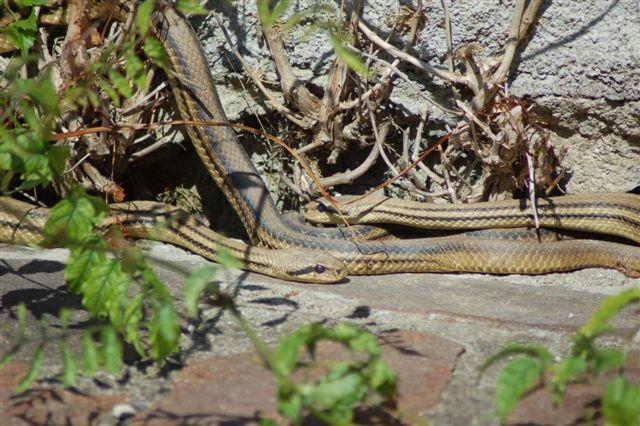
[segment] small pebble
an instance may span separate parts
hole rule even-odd
[[[112,409],[112,414],[114,417],[119,419],[133,416],[136,412],[135,408],[131,405],[126,403],[121,403],[115,405]]]

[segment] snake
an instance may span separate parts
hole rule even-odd
[[[374,195],[365,198],[357,196],[346,196],[336,197],[335,201],[340,210],[330,203],[322,199],[315,200],[302,207],[302,214],[305,219],[315,223],[341,223],[346,220],[350,224],[392,224],[432,230],[465,230],[483,228],[507,228],[534,227],[537,223],[529,200],[507,200],[466,204],[434,204],[394,198],[378,195]],[[621,237],[640,244],[640,195],[628,193],[608,194],[569,195],[536,200],[536,213],[538,225],[542,227],[597,233]]]
[[[347,273],[353,275],[410,272],[464,272],[538,274],[594,267],[616,268],[630,275],[640,274],[640,246],[593,239],[581,239],[544,242],[533,244],[516,240],[483,238],[442,237],[373,241],[344,234],[343,229],[323,228],[291,219],[279,212],[266,186],[237,137],[233,129],[227,126],[187,126],[186,131],[202,163],[238,215],[252,244],[269,249],[307,249],[327,253],[342,262]],[[172,69],[167,75],[179,114],[184,121],[228,123],[205,55],[197,35],[185,17],[170,7],[164,7],[155,17],[154,34],[164,47]],[[589,206],[595,203],[593,196],[582,195],[583,205],[570,213],[583,218],[590,217]],[[500,222],[500,210],[485,204],[488,216],[494,215],[496,224]],[[550,213],[561,224],[567,216]],[[452,209],[446,214],[451,218],[458,217],[459,213]],[[637,232],[637,221],[630,225]]]
[[[315,251],[294,249],[270,250],[246,244],[238,240],[225,237],[209,228],[192,215],[177,207],[162,203],[146,201],[110,204],[110,213],[96,229],[103,234],[115,226],[127,237],[152,239],[180,246],[215,262],[220,262],[219,252],[223,249],[239,260],[243,269],[287,280],[322,284],[342,281],[346,274],[343,264],[330,255]],[[7,243],[31,246],[41,246],[45,241],[44,226],[50,216],[50,209],[37,206],[7,197],[0,197],[0,240]]]

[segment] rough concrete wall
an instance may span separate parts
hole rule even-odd
[[[554,133],[554,140],[568,149],[567,165],[572,169],[573,174],[567,185],[568,190],[575,192],[631,190],[640,184],[640,3],[634,0],[587,2],[559,1],[551,4],[543,13],[534,37],[524,51],[512,87],[514,93],[520,96],[531,96],[545,111]]]
[[[564,164],[570,170],[565,184],[569,193],[627,191],[640,185],[640,2],[633,0],[587,1],[557,0],[544,2],[529,41],[519,49],[509,82],[512,94],[533,99],[538,111],[549,124],[553,142],[568,149]],[[486,56],[499,54],[509,27],[514,2],[501,0],[450,0],[454,49],[470,42],[480,42],[484,47]],[[260,101],[255,102],[247,92],[242,93],[236,77],[241,75],[241,68],[226,46],[213,19],[195,21],[210,59],[215,78],[221,85],[221,97],[231,120],[238,120],[244,116],[265,113],[265,106]],[[269,60],[267,46],[262,42],[253,1],[226,4],[221,11],[235,43],[250,64],[264,71],[264,78],[276,87],[277,77]],[[332,56],[332,50],[325,36],[319,32],[304,37],[307,28],[302,26],[285,35],[289,57],[299,76],[321,87]],[[446,42],[444,34],[444,14],[438,0],[425,0],[426,23],[413,53],[429,63],[444,65]],[[383,0],[369,0],[364,7],[363,17],[379,34],[387,35],[390,17],[406,2]],[[407,114],[417,114],[424,101],[400,81],[396,85],[391,99]],[[420,74],[410,74],[422,90],[437,93],[439,82]],[[456,117],[434,114],[433,119],[452,125]],[[294,2],[296,7],[303,7],[311,1]],[[400,47],[404,40],[396,39],[392,43]],[[430,137],[438,136],[434,130]]]

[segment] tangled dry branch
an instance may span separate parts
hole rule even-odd
[[[305,122],[315,122],[308,144],[298,147],[298,151],[317,163],[337,164],[339,158],[356,149],[368,149],[369,153],[362,162],[320,180],[327,186],[343,185],[353,182],[377,164],[380,157],[388,172],[388,176],[394,177],[424,150],[423,137],[425,126],[429,126],[430,111],[434,108],[458,116],[458,123],[450,131],[450,139],[446,146],[437,148],[439,155],[428,162],[420,162],[401,179],[394,180],[396,187],[407,196],[422,198],[443,198],[451,202],[464,202],[512,197],[515,191],[548,192],[556,186],[561,175],[559,164],[562,154],[554,151],[542,126],[525,103],[509,94],[506,82],[518,47],[525,39],[542,1],[517,2],[503,53],[491,56],[483,55],[484,49],[479,41],[454,48],[449,8],[446,0],[442,0],[447,44],[446,66],[430,64],[411,52],[426,18],[421,0],[413,10],[403,5],[394,16],[390,31],[384,39],[359,16],[363,6],[357,1],[349,14],[340,9],[339,16],[346,16],[341,26],[346,30],[346,47],[368,61],[369,75],[353,73],[338,54],[329,70],[321,99],[306,89],[288,61],[283,43],[277,27],[262,28],[279,77],[283,97],[291,108],[305,116]],[[402,79],[424,103],[419,117],[392,115],[393,105],[391,99],[397,77]],[[449,87],[450,95],[446,104],[417,87],[434,77]],[[294,165],[293,179],[288,182],[299,196],[314,196],[316,188],[305,183]],[[400,130],[395,140],[387,130],[382,138],[382,126],[391,126]],[[401,48],[394,45],[393,40],[402,40],[407,40]],[[460,95],[471,92],[471,97]],[[418,125],[398,124],[412,122]]]
[[[252,67],[235,46],[221,16],[212,13],[231,53],[237,59],[256,96],[282,118],[281,128],[296,136],[292,146],[320,178],[314,182],[297,162],[284,159],[280,180],[298,199],[307,199],[319,194],[318,183],[328,188],[353,184],[375,170],[394,182],[390,189],[408,197],[456,202],[509,198],[518,190],[532,194],[551,191],[563,176],[559,164],[563,152],[555,152],[543,127],[526,102],[509,94],[507,82],[518,46],[525,41],[542,1],[516,2],[503,52],[486,56],[481,41],[454,47],[448,0],[441,0],[447,49],[444,64],[435,64],[422,58],[414,49],[427,18],[422,0],[418,0],[415,7],[403,5],[390,18],[388,34],[382,35],[361,17],[365,2],[355,1],[350,8],[340,5],[333,16],[328,37],[339,34],[342,47],[366,61],[368,74],[355,73],[341,55],[336,55],[327,72],[324,87],[312,86],[298,76],[288,57],[283,25],[260,26],[267,50],[278,77],[278,82],[265,82],[259,69]],[[123,43],[129,42],[136,4],[125,0],[98,2],[69,0],[63,14],[56,5],[37,9],[41,20],[66,27],[41,27],[37,43],[43,59],[38,66],[51,68],[58,93],[75,86],[98,61],[112,59],[114,70],[123,69],[125,64],[113,55]],[[63,195],[70,186],[78,182],[92,191],[110,194],[116,201],[124,195],[118,178],[140,160],[163,149],[173,137],[165,131],[135,130],[125,127],[119,130],[85,134],[65,143],[73,150],[62,178],[57,183],[57,191]],[[147,66],[144,87],[131,86],[132,92],[120,105],[114,105],[103,87],[93,87],[99,102],[64,111],[59,120],[59,131],[68,132],[91,127],[154,122],[166,119],[167,88],[161,73]],[[443,128],[443,123],[432,118],[434,109],[456,118],[457,123],[445,129],[448,141],[423,160],[417,161],[430,145],[426,137],[428,128]],[[399,80],[421,101],[415,116],[399,110],[391,99]],[[432,87],[434,80],[449,91],[446,100],[419,87]],[[56,12],[61,17],[56,21],[48,17]],[[322,19],[311,13],[309,21]]]

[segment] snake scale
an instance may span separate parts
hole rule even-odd
[[[360,241],[344,237],[338,229],[320,228],[285,218],[278,211],[264,183],[230,127],[203,127],[187,126],[187,132],[203,164],[239,216],[253,244],[272,249],[304,248],[327,253],[343,262],[349,274],[381,274],[401,272],[470,272],[535,274],[591,267],[617,268],[631,274],[640,272],[640,247],[598,240],[566,240],[534,244],[510,240],[444,237],[403,240],[377,241]],[[180,114],[184,120],[227,122],[216,88],[200,43],[188,21],[172,8],[165,8],[159,19],[156,35],[167,51],[173,70],[169,78]],[[585,209],[595,202],[590,195],[582,195],[583,206],[570,214],[586,217]],[[567,217],[557,213],[553,219],[561,224]],[[446,213],[454,219],[458,214],[454,208]],[[636,208],[633,229],[637,231],[638,223]],[[491,205],[486,203],[487,214],[491,216]]]

